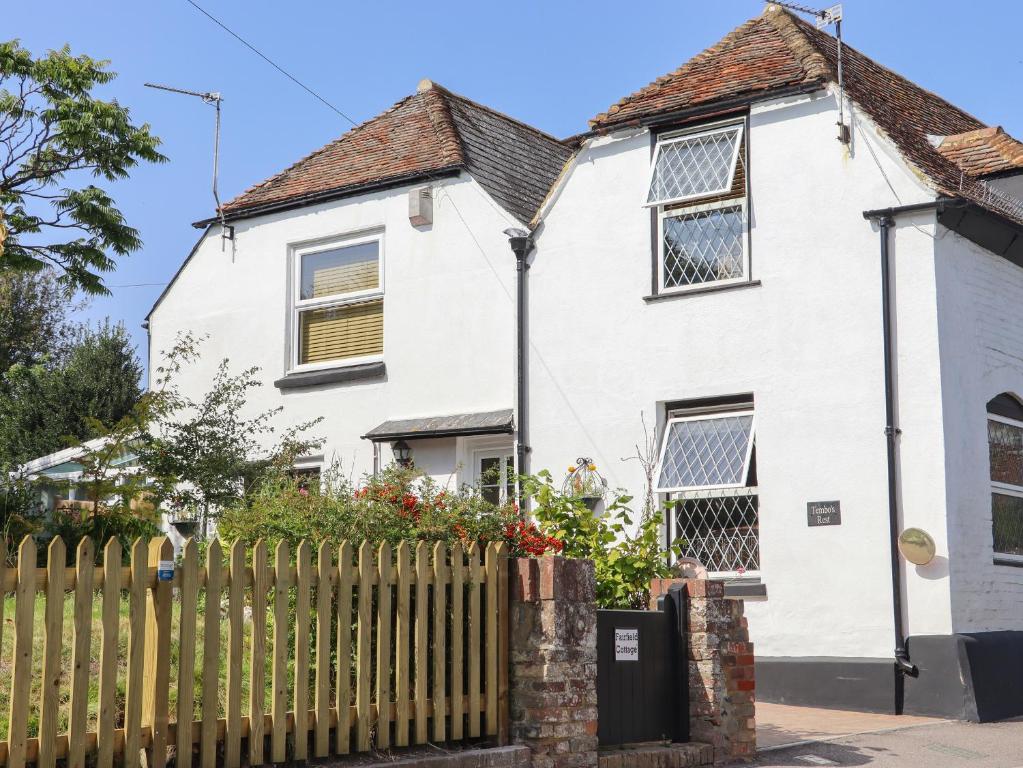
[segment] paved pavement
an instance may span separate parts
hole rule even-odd
[[[753,766],[876,766],[880,768],[960,768],[1023,768],[1023,719],[998,723],[978,724],[903,716],[879,715],[758,703],[757,708],[759,754]]]

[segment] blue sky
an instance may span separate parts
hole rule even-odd
[[[762,0],[592,2],[387,2],[195,0],[358,122],[374,116],[413,90],[423,76],[561,137],[585,130],[588,118],[706,47],[764,7]],[[124,321],[145,358],[144,317],[199,235],[190,223],[211,214],[212,109],[195,99],[153,91],[142,86],[147,80],[195,90],[218,90],[224,95],[220,191],[225,201],[343,133],[350,125],[272,68],[183,0],[51,0],[49,3],[6,3],[3,37],[16,37],[36,53],[68,43],[74,52],[110,60],[119,77],[104,90],[131,108],[135,120],[149,122],[162,140],[168,164],[143,167],[111,190],[130,223],[141,231],[144,246],[106,278],[113,295],[92,301],[82,316]],[[1023,28],[1023,4],[1015,0],[934,1],[846,0],[843,35],[846,42],[988,122],[1023,137],[1023,52],[1004,31]]]

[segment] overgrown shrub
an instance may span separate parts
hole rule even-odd
[[[554,486],[551,474],[546,470],[522,480],[524,490],[532,501],[530,510],[543,534],[561,542],[565,556],[594,560],[598,603],[603,608],[645,608],[649,599],[649,587],[652,579],[670,575],[667,553],[661,543],[661,521],[654,512],[641,513],[638,518],[629,505],[633,497],[619,493],[613,496],[603,512],[595,512],[578,496],[567,495]]]
[[[335,467],[326,473],[320,485],[291,477],[283,467],[270,472],[244,500],[225,509],[219,518],[218,531],[225,540],[239,539],[252,543],[262,538],[271,546],[283,540],[293,548],[303,539],[314,541],[386,542],[395,545],[403,541],[460,542],[466,547],[472,543],[509,542],[512,556],[536,556],[560,550],[560,543],[541,536],[535,526],[521,525],[514,503],[495,505],[483,499],[477,490],[466,485],[456,490],[444,488],[418,470],[391,465],[375,476],[365,476],[359,484],[349,480]]]
[[[95,562],[101,564],[103,557],[103,548],[111,538],[117,538],[121,546],[123,564],[129,564],[132,544],[139,538],[148,539],[161,534],[153,517],[118,506],[102,507],[96,511],[69,507],[56,508],[41,528],[46,539],[59,535],[67,547],[67,561],[70,566],[74,563],[76,550],[81,540],[87,537],[91,538],[95,547]],[[39,548],[39,559],[45,559],[45,540]]]

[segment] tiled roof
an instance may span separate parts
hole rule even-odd
[[[425,80],[416,93],[405,98],[380,115],[360,125],[271,178],[252,187],[223,206],[226,214],[235,217],[280,204],[299,203],[328,196],[340,196],[380,185],[425,178],[438,173],[465,169],[508,211],[524,222],[529,220],[572,152],[567,145],[529,126],[451,92]]]
[[[751,100],[788,88],[836,82],[837,46],[835,38],[772,4],[759,17],[753,18],[675,71],[622,100],[589,122],[594,130],[605,130],[686,109],[713,106],[716,102],[746,98]],[[991,172],[981,154],[1008,152],[1023,168],[1023,159],[1007,145],[1021,146],[1007,136],[1008,142],[989,142],[987,148],[957,154],[937,148],[931,137],[978,133],[986,127],[979,120],[843,43],[843,80],[847,97],[856,103],[894,143],[902,155],[939,194],[962,197],[1023,224],[1022,208],[996,199],[993,192],[982,186],[971,174]]]
[[[1023,169],[1023,144],[1006,134],[1000,126],[995,126],[942,137],[934,137],[933,141],[939,153],[953,162],[967,174],[978,177],[1016,171]]]
[[[734,98],[812,83],[822,83],[831,75],[823,59],[804,42],[800,44],[791,26],[773,23],[774,12],[766,11],[762,15],[748,21],[674,71],[661,77],[635,93],[624,98],[590,121],[591,128],[600,129],[654,115],[668,113]]]

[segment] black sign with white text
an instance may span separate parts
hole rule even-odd
[[[807,502],[807,510],[808,526],[814,527],[819,526],[841,525],[841,518],[840,501]]]

